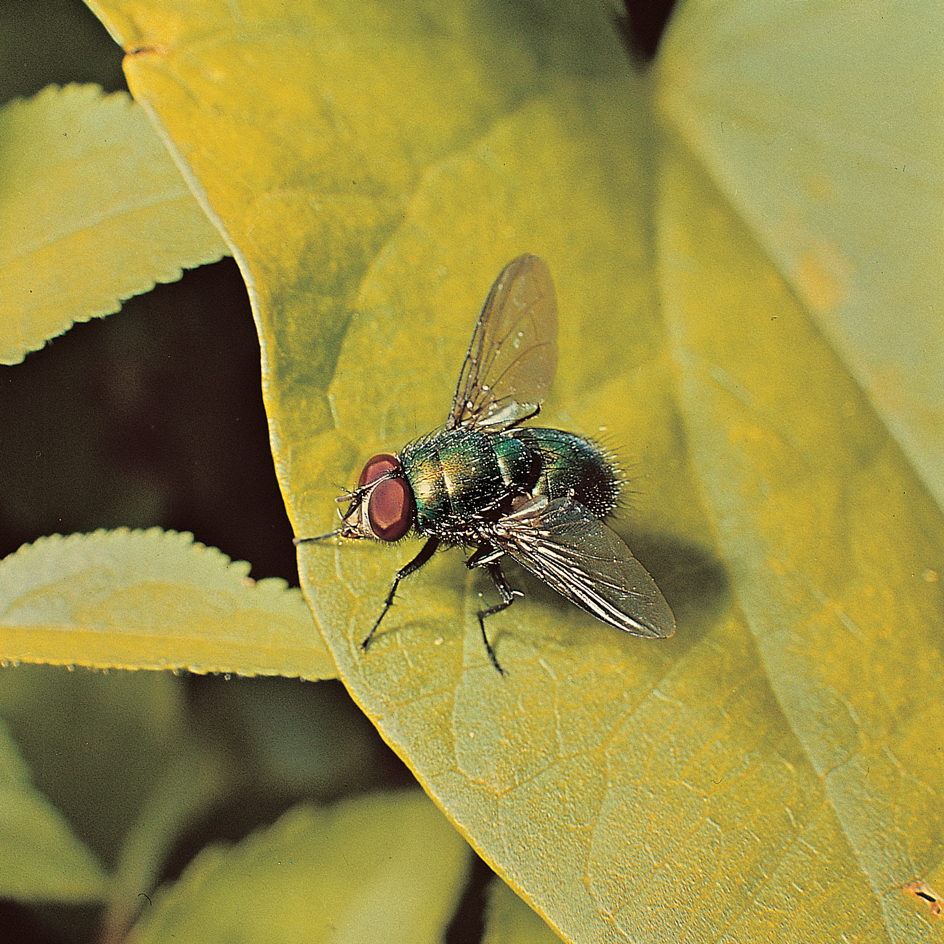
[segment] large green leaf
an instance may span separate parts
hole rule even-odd
[[[836,356],[730,214],[703,212],[715,197],[690,163],[670,155],[664,166],[660,221],[663,295],[678,370],[690,452],[736,594],[757,648],[752,658],[765,675],[804,760],[798,764],[784,744],[777,748],[792,779],[803,770],[819,784],[823,806],[800,831],[832,836],[818,852],[816,871],[834,858],[837,871],[823,874],[824,888],[852,883],[877,906],[874,919],[887,925],[889,940],[922,940],[932,932],[893,885],[934,867],[940,856],[943,764],[925,740],[925,731],[944,720],[941,663],[918,654],[937,647],[941,624],[940,564],[944,557],[938,510]]]
[[[117,861],[110,877],[107,907],[102,923],[102,938],[108,940],[121,940],[136,920],[148,899],[146,890],[154,890],[169,853],[182,834],[209,812],[234,785],[236,776],[222,751],[183,737],[176,746],[177,750],[153,783],[138,817],[124,838]]]
[[[917,876],[941,885],[943,765],[920,735],[941,722],[941,516],[862,395],[740,220],[673,135],[663,140],[651,122],[649,87],[629,70],[600,8],[551,4],[373,5],[286,3],[114,3],[93,3],[128,53],[127,76],[233,245],[250,288],[263,343],[267,405],[279,475],[297,530],[308,536],[330,529],[338,487],[351,486],[369,454],[395,448],[443,422],[477,307],[502,264],[524,250],[547,257],[557,282],[561,313],[560,370],[541,422],[605,437],[628,463],[632,503],[619,528],[661,585],[679,620],[677,636],[663,643],[627,638],[579,613],[533,579],[512,574],[528,598],[490,622],[506,679],[486,659],[475,613],[494,592],[452,552],[408,580],[369,653],[358,650],[398,567],[419,549],[413,541],[394,548],[308,544],[300,561],[304,587],[344,682],[387,739],[487,861],[566,938],[577,941],[912,941],[932,938],[930,918],[899,886]]]

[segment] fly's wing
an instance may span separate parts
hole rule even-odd
[[[609,625],[634,635],[655,638],[672,636],[676,628],[674,615],[651,577],[618,536],[585,508],[568,497],[551,501],[539,496],[531,500],[516,512],[498,521],[487,536],[512,558],[579,607]]]
[[[497,432],[510,426],[536,411],[545,398],[554,378],[557,359],[557,307],[554,287],[548,265],[536,255],[523,255],[510,262],[501,272],[492,287],[479,316],[461,372],[451,411],[446,425],[448,430],[463,426],[481,427]]]

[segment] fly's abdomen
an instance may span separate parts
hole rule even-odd
[[[543,460],[540,452],[509,436],[482,432],[472,429],[461,428],[432,435],[408,444],[400,454],[400,460],[415,496],[417,529],[422,533],[446,535],[467,532],[476,519],[492,517],[508,505],[514,496],[529,493],[542,472]]]
[[[565,497],[572,492],[575,500],[585,507],[596,517],[601,519],[606,517],[616,508],[620,484],[618,473],[613,461],[601,447],[589,440],[571,433],[555,429],[523,427],[511,430],[507,435],[541,455],[543,468],[534,485],[532,493],[547,496],[550,500]]]

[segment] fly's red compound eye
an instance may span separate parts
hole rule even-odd
[[[398,473],[402,472],[400,463],[396,456],[389,454],[379,454],[372,457],[365,465],[361,473],[358,483],[358,488],[362,488],[383,476],[392,473]]]
[[[377,454],[365,464],[359,479],[358,490],[366,490],[364,514],[367,526],[377,539],[385,541],[397,541],[409,531],[413,523],[415,503],[411,487],[403,475],[402,465],[396,456],[389,454]]]
[[[411,488],[407,480],[403,478],[389,478],[378,483],[370,492],[367,501],[367,519],[371,530],[378,539],[385,541],[397,541],[407,533],[412,525],[414,514],[414,499]]]

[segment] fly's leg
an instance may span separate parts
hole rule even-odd
[[[395,576],[393,584],[387,596],[381,613],[370,632],[360,645],[360,649],[366,652],[372,639],[384,617],[393,604],[396,591],[401,580],[418,570],[429,561],[438,548],[441,541],[437,538],[429,538],[416,557],[399,570]]]
[[[490,545],[486,544],[479,547],[466,562],[467,567],[485,566],[501,598],[501,602],[477,613],[483,640],[491,662],[500,675],[506,675],[505,670],[500,666],[493,648],[489,641],[485,627],[485,618],[493,615],[506,609],[513,603],[515,596],[523,596],[522,592],[511,589],[496,559],[503,553]]]
[[[521,592],[512,590],[509,586],[499,564],[494,562],[484,564],[501,598],[502,602],[477,613],[485,646],[492,663],[500,675],[506,675],[505,671],[500,665],[492,646],[489,641],[485,627],[485,618],[493,615],[506,609],[513,603],[515,596],[522,596]]]

